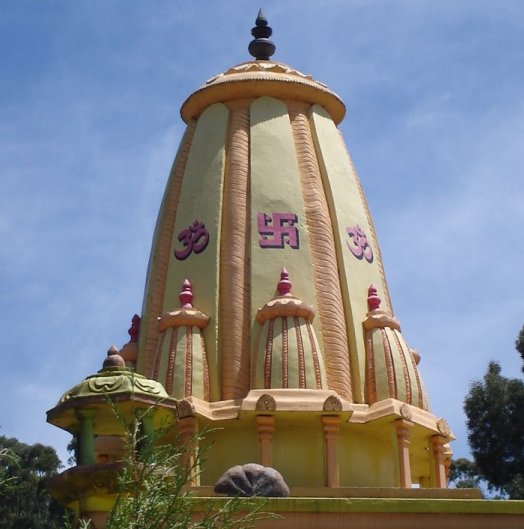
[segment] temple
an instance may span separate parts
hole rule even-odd
[[[434,514],[458,516],[446,502],[479,502],[480,492],[446,490],[453,435],[445,419],[432,411],[419,368],[421,356],[409,346],[393,311],[378,241],[362,187],[337,125],[345,118],[345,105],[325,84],[271,58],[275,50],[267,20],[260,11],[248,50],[254,58],[216,75],[187,98],[180,111],[187,126],[167,182],[154,233],[141,315],[133,317],[129,344],[110,350],[102,370],[65,393],[48,415],[48,421],[73,433],[79,446],[77,466],[65,471],[53,484],[55,496],[75,510],[101,520],[111,506],[111,494],[94,485],[96,477],[116,465],[124,450],[122,426],[112,416],[107,397],[119,403],[123,414],[136,417],[136,410],[155,406],[155,414],[141,426],[146,433],[166,424],[184,440],[206,427],[214,427],[207,440],[213,444],[207,463],[190,483],[200,494],[213,496],[212,487],[228,468],[254,462],[279,470],[290,489],[287,507],[276,507],[285,518],[266,527],[297,527],[297,513],[309,516],[307,527],[349,527],[357,520],[373,519],[375,528],[398,515],[405,521],[388,527],[435,527],[443,522]],[[348,507],[348,498],[376,498],[367,505]],[[408,507],[400,501],[415,498],[431,503]],[[463,527],[489,527],[477,517],[474,526],[462,518]],[[326,522],[333,510],[341,521]],[[322,498],[338,501],[319,507]],[[397,501],[384,510],[385,500]]]

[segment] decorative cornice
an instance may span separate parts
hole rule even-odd
[[[237,65],[223,73],[217,75],[208,80],[204,86],[198,89],[186,99],[181,108],[182,119],[186,122],[198,117],[207,107],[217,102],[223,103],[240,99],[253,98],[264,96],[274,97],[278,99],[300,101],[310,104],[319,104],[327,110],[336,124],[340,123],[343,119],[346,111],[345,106],[339,96],[330,90],[325,85],[302,73],[284,64],[272,61],[253,61]]]
[[[201,329],[205,328],[208,324],[210,318],[199,310],[192,308],[189,309],[181,308],[165,314],[158,318],[158,326],[160,332],[164,331],[170,327],[191,326],[197,327]]]
[[[375,310],[376,311],[369,312],[366,319],[363,323],[365,329],[369,331],[378,328],[386,328],[386,327],[400,331],[400,322],[394,317],[388,313],[383,311]]]
[[[206,85],[210,84],[225,76],[249,72],[269,72],[279,74],[286,74],[308,80],[318,84],[327,89],[327,85],[318,81],[315,81],[310,74],[305,74],[283,63],[272,61],[258,62],[260,61],[249,61],[251,62],[242,63],[231,68],[222,73],[217,75],[206,81]]]
[[[201,329],[205,328],[209,322],[209,317],[197,309],[193,308],[192,303],[193,297],[192,286],[189,280],[186,278],[183,283],[181,292],[179,294],[179,298],[181,305],[179,309],[165,314],[158,318],[158,324],[159,332],[165,331],[166,329],[184,326],[189,327],[197,327]]]
[[[110,367],[100,370],[97,374],[87,377],[86,379],[63,394],[57,405],[60,405],[73,399],[86,398],[96,396],[110,397],[115,394],[122,393],[128,393],[143,394],[160,398],[169,398],[163,387],[159,382],[148,379],[144,376],[133,372],[131,369],[118,367]]]
[[[278,317],[301,317],[309,321],[314,320],[315,312],[313,308],[297,298],[293,297],[282,296],[275,298],[266,304],[257,311],[256,319],[261,324],[268,320],[277,318]]]

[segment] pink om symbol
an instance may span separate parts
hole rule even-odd
[[[198,220],[195,220],[188,228],[181,231],[178,236],[178,240],[183,243],[183,249],[174,251],[175,257],[179,260],[185,260],[193,252],[196,254],[203,252],[207,246],[209,241],[209,234],[204,224]]]
[[[349,249],[354,256],[360,260],[363,258],[369,263],[373,263],[373,251],[367,240],[366,234],[358,224],[354,226],[348,226],[346,229],[349,239],[347,242]]]

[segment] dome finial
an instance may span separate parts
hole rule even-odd
[[[274,53],[276,48],[273,42],[269,38],[272,34],[272,29],[268,24],[268,22],[261,8],[260,9],[255,22],[255,27],[252,28],[251,33],[255,39],[250,42],[248,49],[250,54],[257,60],[269,60]]]

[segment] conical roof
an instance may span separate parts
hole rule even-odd
[[[212,484],[230,466],[256,461],[279,469],[290,486],[410,486],[414,481],[422,486],[445,486],[445,462],[450,452],[442,448],[453,436],[444,420],[431,413],[418,365],[421,356],[409,348],[394,317],[378,240],[364,193],[338,126],[345,113],[345,105],[335,93],[315,79],[271,58],[275,48],[266,18],[259,12],[249,49],[256,59],[225,70],[189,96],[180,110],[187,127],[169,176],[154,235],[145,290],[136,357],[136,371],[161,383],[171,397],[176,398],[181,426],[220,422],[221,429],[210,434],[214,447],[201,483]]]

